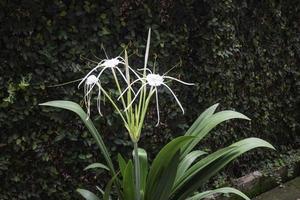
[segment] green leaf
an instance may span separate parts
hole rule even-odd
[[[215,104],[205,110],[196,120],[188,130],[185,134],[186,135],[190,135],[194,132],[195,132],[196,129],[200,129],[203,128],[203,121],[213,115],[213,114],[219,105],[219,103]]]
[[[173,140],[163,147],[155,158],[153,162],[148,176],[146,188],[145,199],[148,200],[153,199],[157,200],[162,199],[166,199],[168,198],[175,181],[177,169],[179,162],[180,150],[184,144],[193,139],[195,137],[187,136],[182,136]]]
[[[219,150],[209,155],[201,160],[197,162],[188,169],[184,174],[175,184],[173,188],[174,199],[178,200],[182,200],[188,197],[191,193],[195,191],[210,178],[214,175],[230,162],[236,158],[240,155],[252,149],[260,147],[265,147],[273,149],[275,148],[269,143],[261,139],[257,138],[248,138],[243,140],[242,140],[233,144],[228,147]]]
[[[83,169],[85,170],[99,168],[104,169],[108,171],[109,171],[109,168],[105,165],[101,163],[93,163],[89,165],[85,168]]]
[[[226,194],[231,193],[235,194],[245,199],[246,200],[250,200],[250,198],[245,195],[245,194],[238,190],[234,188],[228,187],[223,187],[225,188],[221,188],[213,190],[206,191],[199,194],[194,195],[194,196],[187,199],[185,200],[200,200],[211,196],[215,194],[220,193]]]
[[[124,198],[126,200],[134,200],[135,198],[135,189],[134,180],[133,169],[133,165],[131,160],[128,161],[130,162],[128,162],[124,172],[123,182],[123,186]]]
[[[70,101],[56,100],[58,101],[51,101],[44,103],[38,105],[44,106],[48,106],[52,107],[61,108],[72,111],[73,112],[77,114],[81,119],[92,135],[101,151],[104,157],[113,176],[116,174],[112,162],[110,158],[110,156],[101,136],[93,124],[90,118],[88,118],[86,113],[84,111],[77,103]]]
[[[72,111],[73,112],[77,114],[81,119],[95,140],[99,148],[105,159],[112,177],[114,177],[116,174],[113,164],[108,151],[103,140],[101,136],[95,127],[93,123],[90,118],[88,118],[86,113],[84,111],[77,103],[70,101],[56,100],[58,101],[50,101],[45,103],[39,104],[42,106],[48,106],[52,107],[61,108]],[[118,179],[116,185],[118,193],[121,195],[120,188],[120,184]]]
[[[209,116],[213,109],[218,105],[215,105],[215,107],[212,107],[203,118],[204,119],[199,122],[199,126],[197,126],[187,135],[196,136],[196,139],[193,140],[187,144],[183,147],[183,156],[187,155],[210,131],[219,124],[227,120],[234,119],[243,119],[250,120],[249,118],[242,114],[238,112],[229,110],[222,111]]]
[[[100,200],[96,195],[88,190],[82,189],[77,189],[76,191],[80,194],[87,200]]]
[[[142,197],[144,196],[145,192],[147,178],[148,172],[148,162],[147,153],[144,149],[140,148],[138,148],[138,153],[140,165],[140,179],[141,189],[141,193]]]
[[[190,152],[188,155],[187,154],[184,158],[179,164],[177,171],[176,178],[176,180],[178,180],[192,164],[193,162],[201,156],[207,154],[206,152],[198,150]]]
[[[172,158],[169,165],[165,168],[163,172],[161,173],[159,182],[155,185],[156,189],[154,194],[153,194],[151,198],[154,200],[157,199],[162,200],[169,199],[175,180],[178,166],[180,158],[180,150],[178,150],[174,156]]]
[[[126,162],[124,158],[123,158],[121,154],[118,154],[118,161],[119,167],[122,177],[124,177],[126,166]]]
[[[110,194],[112,187],[112,186],[116,179],[118,175],[118,172],[114,177],[113,176],[107,184],[105,188],[105,190],[103,196],[103,200],[108,200],[112,198],[110,198]]]

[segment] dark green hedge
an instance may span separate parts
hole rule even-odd
[[[151,60],[156,59],[161,73],[181,61],[182,65],[170,73],[186,81],[197,83],[195,87],[187,87],[174,84],[175,92],[179,95],[187,112],[183,117],[178,108],[165,91],[161,91],[162,125],[158,128],[153,128],[155,122],[155,109],[151,110],[142,138],[141,145],[153,154],[169,139],[183,133],[203,109],[219,101],[223,110],[233,108],[249,116],[252,120],[250,124],[243,121],[229,122],[213,132],[202,147],[208,150],[229,144],[241,138],[256,136],[267,140],[274,144],[281,153],[299,146],[300,53],[300,2],[293,0],[282,1],[236,0],[166,0],[160,1],[130,0],[77,1],[73,0],[33,1],[1,0],[0,5],[0,57],[1,61],[0,72],[0,199],[79,199],[73,189],[81,185],[103,185],[105,177],[94,174],[83,172],[83,167],[96,160],[102,160],[97,150],[86,130],[76,117],[70,113],[50,110],[42,110],[37,104],[48,100],[65,99],[81,102],[81,91],[76,89],[76,83],[60,87],[49,86],[79,78],[88,70],[86,58],[95,59],[95,55],[104,59],[104,54],[100,48],[102,43],[110,56],[119,54],[125,44],[129,46],[132,62],[137,65],[142,59],[148,26],[152,28]],[[104,112],[107,117],[94,119],[114,155],[117,150],[129,155],[131,147],[124,129],[120,129],[120,121],[107,106]],[[233,176],[238,176],[257,167],[255,164],[263,158],[273,156],[263,152],[257,151],[246,155],[228,168],[227,172]]]

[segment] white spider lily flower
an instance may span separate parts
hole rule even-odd
[[[184,115],[184,109],[177,97],[171,88],[166,84],[165,80],[172,80],[176,81],[185,85],[194,85],[194,83],[189,83],[185,82],[173,77],[169,76],[165,75],[167,74],[161,75],[153,73],[150,69],[146,68],[146,71],[149,72],[145,77],[139,77],[134,81],[123,91],[119,97],[120,99],[122,95],[124,95],[126,91],[139,81],[142,82],[142,85],[136,93],[134,97],[130,103],[128,105],[125,110],[126,111],[134,102],[142,90],[142,89],[148,85],[151,87],[151,92],[153,91],[155,92],[156,100],[156,105],[158,122],[157,122],[156,126],[158,126],[160,122],[160,117],[158,91],[158,87],[163,86],[167,88],[170,92],[176,101],[183,113]]]
[[[101,102],[101,85],[99,80],[95,75],[91,75],[87,77],[84,86],[84,101],[87,111],[87,120],[89,119],[90,115],[90,110],[92,94],[92,90],[95,84],[98,88],[97,103],[97,108],[100,115],[102,116],[100,104]]]
[[[117,57],[110,59],[105,59],[101,61],[91,70],[89,72],[81,81],[78,85],[78,89],[82,83],[86,81],[89,76],[100,68],[102,68],[96,78],[97,78],[99,81],[102,74],[103,74],[105,70],[110,68],[113,71],[115,69],[117,70],[125,82],[127,83],[127,79],[124,74],[118,66],[120,64],[121,64],[125,66],[125,60],[121,56],[117,56]],[[138,75],[129,65],[128,67],[137,77]],[[92,90],[95,85],[95,82],[90,88],[89,92]]]
[[[100,72],[99,73],[96,78],[99,79],[105,70],[110,68],[111,69],[116,69],[120,74],[125,81],[126,81],[126,79],[123,73],[119,67],[117,66],[120,64],[126,65],[125,64],[124,59],[120,56],[110,59],[105,59],[101,61],[91,70],[89,72],[81,81],[78,85],[78,89],[82,83],[85,82],[88,77],[94,72],[100,68],[102,68]]]

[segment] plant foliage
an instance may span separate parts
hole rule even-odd
[[[266,139],[280,149],[285,150],[299,147],[299,104],[300,92],[299,63],[300,47],[299,30],[300,6],[298,1],[259,1],[203,0],[171,1],[119,0],[115,1],[105,0],[100,2],[88,1],[37,1],[11,1],[0,1],[0,42],[1,46],[0,89],[0,178],[2,182],[0,189],[0,199],[77,199],[73,189],[81,183],[96,183],[94,176],[101,172],[89,175],[81,170],[89,164],[104,159],[96,156],[97,146],[79,121],[75,121],[69,113],[51,114],[50,120],[47,113],[41,111],[37,104],[50,99],[71,99],[77,102],[81,101],[81,91],[76,90],[74,86],[54,87],[49,86],[76,79],[87,69],[87,60],[82,57],[92,58],[96,55],[103,55],[101,44],[106,48],[109,55],[121,52],[122,47],[116,44],[130,45],[130,49],[134,49],[135,56],[142,56],[145,42],[140,36],[145,35],[148,27],[152,27],[153,39],[151,59],[156,57],[162,71],[181,60],[182,66],[174,71],[186,80],[200,83],[194,88],[197,92],[192,93],[190,89],[179,89],[175,92],[181,96],[183,104],[189,106],[185,116],[178,116],[176,108],[167,104],[162,95],[161,102],[169,106],[161,106],[164,115],[169,115],[168,120],[163,122],[164,126],[156,130],[146,126],[145,133],[148,142],[140,144],[146,149],[152,149],[147,157],[152,158],[162,144],[186,130],[196,117],[198,113],[213,102],[220,102],[225,108],[236,108],[253,119],[250,127],[248,123],[231,123],[221,127],[202,143],[208,149],[215,149],[243,137],[254,136]],[[114,156],[117,150],[131,154],[127,140],[120,130],[121,124],[116,123],[116,115],[107,109],[108,119],[95,119],[95,124],[105,136],[105,141]],[[266,153],[257,152],[248,154],[227,170],[239,175],[267,157]]]
[[[208,155],[202,152],[200,154],[206,156],[202,159],[198,160],[199,154],[194,154],[195,159],[190,155],[195,153],[200,151],[195,151],[189,152],[194,149],[189,147],[195,142],[199,143],[202,138],[213,128],[221,122],[234,118],[246,119],[249,120],[249,118],[238,112],[223,111],[214,113],[218,104],[212,106],[202,113],[194,123],[191,128],[195,127],[192,131],[188,131],[185,135],[175,138],[161,149],[154,159],[148,172],[148,165],[147,154],[145,150],[139,149],[139,156],[142,164],[140,170],[142,174],[140,180],[143,183],[141,189],[141,198],[136,198],[133,168],[132,159],[127,162],[119,155],[119,167],[122,177],[121,192],[118,199],[131,200],[135,199],[148,200],[163,200],[172,199],[176,200],[195,199],[202,199],[216,193],[232,193],[240,196],[247,200],[250,200],[245,194],[233,188],[221,188],[200,193],[192,196],[202,185],[229,163],[245,152],[260,147],[274,148],[271,144],[258,138],[249,138],[242,140]],[[80,108],[78,104],[68,101],[51,101],[40,105],[45,106],[49,106],[67,109],[77,113],[83,121],[87,121],[86,118],[82,118],[80,114],[85,112]],[[110,197],[112,185],[114,182],[119,190],[119,182],[117,179],[117,174],[112,174],[113,176],[106,186],[103,198],[105,200],[112,199]],[[93,200],[98,197],[94,193],[81,189],[76,190],[87,200]],[[105,149],[105,144],[99,148],[106,158],[106,152],[101,149]],[[90,131],[90,124],[85,123]],[[95,138],[94,133],[92,129],[91,133]],[[192,162],[187,162],[188,159],[192,159]],[[101,138],[101,135],[97,132],[98,137]],[[197,130],[209,130],[200,132]],[[105,161],[110,164],[111,160]]]

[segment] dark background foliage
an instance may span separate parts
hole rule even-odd
[[[154,106],[150,111],[140,144],[153,156],[163,144],[172,138],[182,134],[203,110],[214,103],[219,102],[221,109],[235,109],[247,115],[252,119],[251,123],[243,121],[232,121],[221,126],[205,139],[200,148],[210,151],[224,146],[245,137],[256,136],[267,140],[274,144],[280,153],[299,148],[299,111],[300,83],[299,78],[300,30],[300,2],[293,0],[282,1],[236,0],[179,0],[148,1],[144,0],[104,0],[100,2],[67,0],[40,1],[2,0],[0,4],[0,43],[1,47],[0,88],[0,199],[79,199],[74,189],[80,186],[104,185],[105,176],[89,173],[82,170],[87,164],[101,159],[101,155],[80,120],[68,112],[42,108],[37,104],[49,100],[66,99],[78,102],[82,100],[82,91],[77,89],[76,83],[58,87],[49,86],[80,78],[88,70],[87,59],[105,58],[101,47],[102,43],[110,56],[117,55],[127,44],[131,55],[130,62],[137,66],[143,58],[148,26],[152,28],[151,61],[155,60],[161,73],[178,63],[182,64],[170,73],[183,80],[197,83],[194,87],[173,85],[186,110],[186,114],[182,115],[165,90],[161,91],[162,122],[159,128],[153,128],[156,122]],[[111,113],[111,108],[106,105],[105,118],[94,117],[94,120],[107,143],[114,157],[119,150],[126,156],[130,155],[131,144],[116,115]],[[261,160],[274,157],[270,152],[255,151],[245,155],[226,169],[226,174],[236,177],[260,167],[256,164]]]

